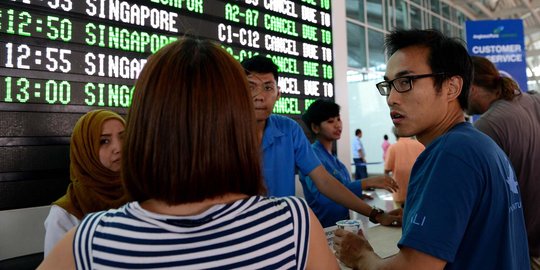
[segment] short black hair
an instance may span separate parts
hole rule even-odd
[[[467,108],[468,102],[468,94],[473,78],[473,65],[472,60],[468,53],[463,40],[446,36],[439,31],[434,29],[421,30],[417,29],[404,30],[398,29],[391,32],[385,39],[385,46],[387,50],[388,56],[392,56],[397,50],[413,46],[417,46],[424,47],[429,49],[428,63],[433,73],[445,73],[445,76],[441,76],[435,77],[435,85],[437,90],[440,90],[444,81],[453,76],[460,76],[463,80],[463,85],[460,96],[458,98],[461,108],[463,109]]]
[[[270,58],[260,55],[256,55],[251,58],[243,60],[241,63],[247,75],[251,73],[272,73],[277,83],[278,81],[278,67]]]
[[[310,126],[313,124],[318,125],[322,122],[327,120],[330,118],[339,116],[340,106],[331,100],[318,99],[312,103],[302,116],[303,121],[311,132],[314,133]]]
[[[362,133],[361,129],[356,129],[355,132],[356,137],[358,134]]]

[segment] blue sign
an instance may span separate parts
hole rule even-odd
[[[508,76],[514,79],[519,85],[522,91],[527,91],[526,59],[525,50],[523,21],[519,19],[509,19],[507,20],[494,20],[466,21],[467,44],[468,50],[470,55],[482,56],[487,58],[496,65],[503,76]]]

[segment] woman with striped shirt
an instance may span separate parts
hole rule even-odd
[[[259,149],[256,134],[254,113],[246,79],[240,64],[218,45],[207,41],[184,38],[165,47],[150,57],[136,83],[132,104],[128,116],[122,163],[124,186],[135,201],[116,209],[88,215],[76,229],[69,232],[44,261],[39,269],[194,269],[338,269],[337,261],[329,249],[321,226],[304,200],[293,197],[276,198],[263,196],[265,189],[262,181]]]

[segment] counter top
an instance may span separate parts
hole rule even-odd
[[[364,230],[364,234],[369,242],[372,246],[376,254],[382,258],[386,258],[396,254],[400,251],[397,245],[402,233],[401,228],[377,225],[371,227]],[[332,250],[334,232],[337,228],[337,226],[332,226],[324,229],[327,237],[328,244]]]
[[[397,244],[401,237],[402,233],[402,227],[392,227],[371,223],[367,217],[351,211],[351,219],[359,220],[362,223],[364,234],[369,242],[372,246],[376,254],[382,258],[386,258],[397,254],[399,251]],[[387,211],[393,210],[395,207],[390,193],[384,190],[377,190],[366,193],[374,199],[365,201],[370,205],[375,206]],[[333,240],[334,232],[337,228],[337,226],[330,227],[324,228],[330,248],[333,252]],[[340,262],[341,269],[351,269],[344,265]]]

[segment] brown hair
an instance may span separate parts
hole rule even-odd
[[[123,151],[123,175],[126,188],[136,201],[156,199],[171,205],[196,202],[230,193],[240,193],[250,195],[264,194],[265,190],[262,180],[259,147],[256,135],[254,110],[248,88],[248,83],[241,65],[223,49],[218,45],[211,42],[185,37],[164,47],[149,58],[136,83],[131,107],[129,111]]]
[[[477,56],[472,56],[473,63],[474,67],[474,77],[473,84],[482,87],[486,90],[497,95],[498,99],[512,100],[515,96],[520,94],[519,87],[517,83],[513,79],[506,77],[501,77],[498,70],[492,62],[486,58]]]

